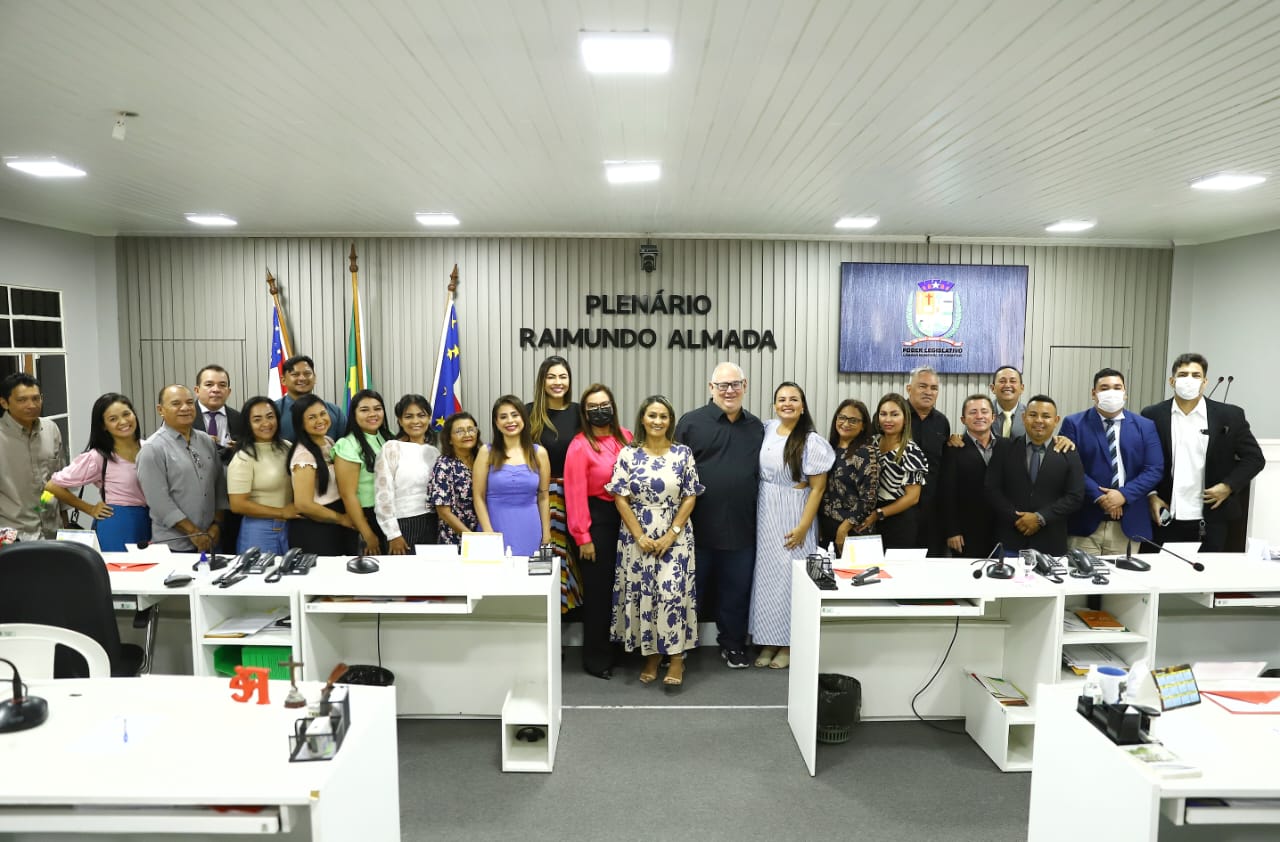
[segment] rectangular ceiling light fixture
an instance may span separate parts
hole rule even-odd
[[[661,167],[659,162],[653,161],[605,161],[606,177],[610,183],[617,184],[651,182],[659,179],[661,175]]]
[[[581,32],[579,36],[581,53],[586,69],[594,74],[661,74],[669,71],[672,58],[671,40],[665,36],[644,32],[599,33]]]
[[[1266,181],[1266,177],[1261,175],[1237,173],[1220,173],[1194,180],[1189,185],[1194,189],[1217,191],[1235,191],[1259,185]]]
[[[1085,231],[1095,227],[1096,223],[1094,221],[1082,220],[1063,220],[1046,226],[1045,231],[1052,233],[1073,233]]]
[[[850,217],[842,217],[835,222],[835,227],[839,229],[869,229],[878,224],[879,220],[878,216],[852,216]]]
[[[208,227],[233,227],[238,224],[236,220],[224,214],[204,213],[188,213],[184,216],[190,223]]]
[[[16,170],[35,176],[43,178],[76,178],[86,176],[86,171],[53,158],[44,158],[28,159],[16,158],[5,158],[6,165]]]
[[[415,218],[421,225],[429,227],[447,227],[460,225],[460,219],[452,213],[444,212],[420,212],[415,214]]]

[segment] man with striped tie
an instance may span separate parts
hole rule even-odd
[[[1105,368],[1095,373],[1091,394],[1095,407],[1065,418],[1060,433],[1078,446],[1085,473],[1085,504],[1069,519],[1070,546],[1098,555],[1125,554],[1130,536],[1146,536],[1150,530],[1147,497],[1163,476],[1164,460],[1155,423],[1137,413],[1125,413],[1126,390],[1123,373],[1112,368]]]

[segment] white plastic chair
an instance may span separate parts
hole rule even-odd
[[[55,647],[60,644],[69,647],[83,656],[88,666],[89,678],[111,677],[110,662],[106,650],[96,641],[84,634],[64,628],[39,624],[12,623],[0,625],[0,657],[5,657],[18,665],[24,680],[40,680],[53,678]]]

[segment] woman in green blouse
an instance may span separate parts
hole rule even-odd
[[[345,435],[334,444],[332,452],[339,493],[354,526],[365,542],[367,554],[375,555],[383,553],[386,542],[374,513],[375,493],[375,463],[378,454],[391,435],[386,423],[383,397],[378,392],[364,388],[353,396],[348,409]]]

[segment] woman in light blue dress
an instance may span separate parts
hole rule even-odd
[[[752,590],[749,627],[754,642],[761,647],[754,666],[780,669],[789,666],[791,595],[791,560],[803,558],[817,549],[817,516],[826,485],[827,474],[835,459],[834,449],[815,429],[803,391],[797,384],[785,381],[774,392],[775,418],[767,422],[759,462],[759,481],[756,564]]]
[[[550,463],[546,451],[532,442],[523,402],[517,396],[507,395],[496,400],[492,411],[493,443],[480,449],[473,468],[473,500],[482,531],[502,532],[504,544],[514,556],[531,556],[541,545],[551,543],[548,491],[550,476]]]

